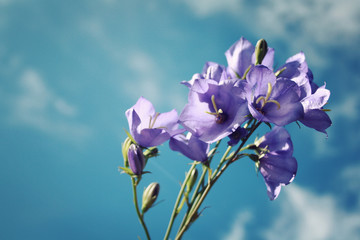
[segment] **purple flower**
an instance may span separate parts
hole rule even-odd
[[[332,123],[327,113],[323,111],[323,107],[327,102],[330,96],[330,90],[325,89],[325,85],[319,88],[313,81],[313,75],[307,64],[305,60],[305,55],[301,52],[289,58],[286,62],[286,64],[279,68],[280,73],[277,77],[285,77],[297,83],[301,90],[300,97],[302,106],[304,110],[304,115],[298,120],[305,125],[314,129],[321,132],[326,133],[326,130]]]
[[[242,127],[238,127],[233,133],[229,135],[230,140],[228,141],[228,145],[230,146],[234,146],[238,144],[238,142],[248,134],[248,130]]]
[[[332,121],[327,114],[323,109],[323,107],[327,102],[330,96],[330,91],[326,89],[324,84],[323,86],[319,87],[315,92],[301,100],[304,110],[304,116],[299,119],[303,124],[318,131],[322,132],[326,134],[326,129],[332,125]]]
[[[210,144],[204,142],[195,137],[189,132],[186,136],[182,134],[179,134],[174,136],[170,139],[169,144],[170,147],[173,151],[177,151],[189,158],[196,161],[203,162],[207,161],[208,158],[207,155],[209,151]]]
[[[163,113],[156,113],[154,108],[152,104],[146,98],[140,97],[136,104],[125,112],[129,125],[130,133],[138,144],[143,147],[148,147],[157,146],[163,143],[169,139],[172,135],[179,134],[185,130],[178,129],[178,115],[175,110],[169,112]]]
[[[302,105],[300,102],[300,87],[293,81],[284,78],[276,79],[275,74],[268,68],[262,65],[256,65],[248,73],[246,78],[245,87],[246,96],[249,110],[253,117],[260,121],[273,123],[279,126],[283,126],[297,120],[302,117],[304,113]]]
[[[286,185],[293,181],[297,171],[297,163],[296,159],[292,156],[293,152],[293,145],[289,134],[284,128],[280,127],[274,127],[273,130],[267,133],[261,138],[257,141],[256,145],[260,148],[267,149],[263,155],[261,155],[258,163],[258,167],[260,172],[264,178],[267,189],[267,193],[271,201],[272,200],[276,199],[280,192],[282,186]]]
[[[245,99],[241,98],[242,89],[234,86],[234,82],[229,80],[219,85],[216,81],[203,79],[195,80],[195,81],[189,92],[188,103],[185,107],[180,115],[179,120],[180,124],[187,130],[204,142],[211,143],[219,140],[229,135],[246,120],[248,113]]]
[[[197,73],[193,75],[192,79],[189,81],[182,81],[182,84],[186,85],[187,87],[191,88],[195,81],[195,80],[200,79],[209,79],[214,80],[220,84],[222,84],[223,80],[227,80],[230,76],[227,74],[226,67],[217,63],[213,62],[206,62],[201,73]]]
[[[238,77],[243,77],[244,74],[249,67],[255,64],[256,57],[255,54],[255,48],[249,41],[242,37],[238,41],[231,46],[225,53],[227,59],[228,65],[228,72],[233,78]],[[266,66],[270,69],[272,69],[273,64],[274,52],[274,48],[268,48],[267,52],[261,64]]]
[[[138,145],[132,144],[131,144],[128,150],[128,159],[130,168],[135,175],[141,175],[143,170],[145,166],[145,161],[144,156],[142,150]]]

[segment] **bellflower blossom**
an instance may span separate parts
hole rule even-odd
[[[188,158],[196,161],[203,162],[207,161],[210,144],[204,142],[195,137],[189,132],[186,136],[182,134],[174,135],[176,136],[171,137],[169,142],[169,146],[173,151],[177,151],[181,153]]]
[[[260,172],[264,178],[267,189],[267,193],[271,201],[272,200],[276,199],[280,192],[282,186],[286,185],[293,181],[297,171],[297,163],[296,159],[292,156],[293,152],[293,145],[289,134],[284,128],[275,126],[272,131],[268,132],[261,138],[256,142],[257,146],[262,149],[266,149],[263,155],[261,155],[259,159],[258,166]]]
[[[206,62],[201,73],[197,73],[193,75],[192,79],[189,81],[182,81],[181,83],[190,88],[194,84],[195,80],[200,79],[210,79],[215,81],[222,85],[223,81],[224,80],[228,80],[230,77],[226,70],[226,67],[217,63],[213,62]]]
[[[229,135],[246,120],[248,113],[246,102],[241,96],[242,89],[234,86],[234,82],[230,80],[220,85],[215,81],[204,79],[196,80],[190,90],[187,104],[180,115],[179,122],[184,128],[203,141],[209,143],[215,142]]]
[[[313,82],[313,75],[307,64],[305,60],[305,55],[301,52],[289,58],[286,62],[286,64],[279,68],[280,73],[277,77],[284,77],[288,78],[297,83],[301,90],[300,101],[302,105],[304,110],[304,114],[299,120],[300,122],[309,127],[321,132],[326,133],[326,130],[332,123],[329,117],[325,111],[324,111],[323,107],[327,102],[330,96],[330,91],[323,86],[319,87]]]
[[[189,90],[187,102],[179,117],[175,110],[164,113],[156,113],[152,104],[142,96],[134,106],[126,111],[130,132],[122,145],[124,167],[119,167],[122,171],[130,176],[131,180],[135,210],[148,240],[152,238],[145,222],[144,215],[153,205],[159,193],[160,184],[153,182],[144,190],[141,211],[138,202],[138,189],[140,181],[146,181],[144,169],[146,163],[152,158],[159,155],[157,146],[170,139],[169,144],[170,149],[179,152],[193,161],[182,182],[163,239],[180,239],[202,212],[204,201],[209,192],[225,171],[243,157],[249,157],[253,162],[264,179],[269,200],[277,199],[282,187],[292,182],[297,174],[297,162],[293,155],[293,144],[289,134],[283,126],[296,121],[324,133],[332,123],[324,106],[328,102],[330,94],[325,85],[319,86],[313,82],[313,75],[306,62],[304,53],[300,52],[287,59],[284,65],[273,71],[274,49],[270,48],[264,39],[257,40],[256,47],[242,37],[225,52],[227,66],[212,62],[206,62],[201,72],[193,75],[191,80],[182,82]],[[253,143],[248,143],[262,124],[270,126],[271,130]],[[183,219],[175,236],[171,236],[176,217],[182,212]],[[229,137],[227,144],[221,141],[224,137]],[[202,173],[198,179],[198,171],[201,167]],[[184,129],[177,129],[180,124]],[[187,135],[183,134],[187,130]]]
[[[246,82],[244,82],[247,101],[249,110],[253,117],[260,121],[265,122],[273,123],[279,126],[283,126],[297,120],[303,116],[303,108],[300,102],[300,88],[296,83],[288,79],[283,78],[277,79],[274,73],[268,67],[261,65],[256,65],[247,73]]]
[[[134,139],[140,146],[144,147],[148,147],[157,146],[161,144],[170,139],[171,136],[178,134],[185,130],[178,129],[178,115],[175,109],[169,112],[163,113],[156,113],[154,108],[150,101],[142,97],[140,97],[136,104],[125,112],[129,125],[130,133]]]
[[[255,51],[255,47],[247,40],[242,36],[238,41],[233,44],[225,53],[226,58],[228,63],[228,68],[227,73],[233,78],[239,78],[243,77],[248,68],[254,65],[256,60]],[[274,55],[274,48],[268,48],[267,53],[262,61],[262,64],[272,70]]]

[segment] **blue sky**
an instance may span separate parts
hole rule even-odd
[[[178,83],[201,71],[205,61],[215,61],[225,65],[224,52],[242,36],[255,43],[259,38],[265,38],[270,46],[275,48],[275,65],[280,66],[290,56],[303,51],[319,85],[326,83],[332,94],[328,106],[334,124],[328,131],[329,137],[305,127],[299,128],[294,124],[287,128],[291,133],[299,166],[295,181],[283,189],[278,199],[272,202],[268,200],[263,179],[256,176],[252,162],[245,160],[233,165],[217,184],[204,205],[209,207],[185,235],[183,239],[223,239],[228,240],[251,239],[358,239],[360,235],[360,165],[357,153],[360,141],[359,112],[360,70],[360,4],[353,0],[263,1],[227,0],[221,1],[207,0],[135,1],[98,0],[86,1],[0,0],[0,233],[0,239],[137,239],[138,235],[144,237],[131,202],[131,188],[128,176],[119,174],[117,167],[122,165],[121,143],[126,137],[123,129],[128,127],[124,113],[141,95],[152,101],[157,111],[164,112],[175,108],[180,112],[187,98],[187,89]],[[147,169],[154,173],[146,175],[139,190],[155,180],[161,184],[160,203],[145,216],[154,239],[162,239],[177,192],[189,162],[177,153],[169,152],[167,143],[160,147],[161,156],[148,163]]]

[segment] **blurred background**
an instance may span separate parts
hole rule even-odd
[[[176,0],[130,1],[102,0],[80,1],[16,0],[0,0],[0,239],[130,239],[145,238],[133,208],[129,176],[119,173],[118,166],[122,166],[121,145],[128,125],[124,113],[141,95],[150,100],[159,112],[169,111],[174,108],[180,113],[187,99],[187,88],[178,83],[201,71],[206,60],[226,64],[224,52],[243,35],[254,44],[258,39],[265,38],[270,46],[275,48],[275,67],[281,66],[287,58],[301,51],[305,52],[308,63],[314,74],[314,80],[319,86],[325,83],[332,93],[328,106],[333,123],[327,135],[291,123],[287,128],[291,133],[298,162],[298,173],[293,183],[283,188],[278,200],[269,201],[262,176],[257,176],[252,161],[245,159],[234,164],[216,185],[205,202],[202,215],[184,236],[184,239],[223,239],[228,240],[251,239],[360,239],[360,166],[358,154],[360,139],[359,115],[360,85],[360,2],[351,0],[264,1],[226,0]],[[154,240],[163,238],[177,192],[190,161],[175,152],[170,152],[167,143],[160,147],[161,156],[150,161],[146,169],[153,173],[145,175],[139,191],[155,180],[161,184],[159,204],[148,212],[145,217]]]

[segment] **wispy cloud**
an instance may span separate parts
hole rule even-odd
[[[173,88],[179,88],[183,87],[180,84],[171,86],[166,81],[171,78],[166,72],[162,71],[160,66],[154,57],[144,52],[145,51],[134,50],[128,57],[128,65],[129,69],[133,72],[134,79],[131,81],[127,81],[123,83],[123,87],[126,93],[131,94],[132,96],[136,95],[137,97],[142,96],[149,99],[156,105],[160,105],[164,106],[168,108],[175,108],[179,110],[184,106],[184,100],[187,100],[181,95],[181,91],[177,91]]]
[[[345,239],[352,240],[358,239],[360,231],[360,217],[359,210],[350,212],[347,211],[337,204],[335,196],[329,195],[319,195],[308,190],[293,184],[283,193],[285,197],[281,199],[282,201],[280,212],[273,224],[264,232],[264,237],[270,240],[274,239],[278,240],[287,239],[302,240],[315,239],[319,240],[338,239]]]
[[[334,124],[329,128],[327,130],[329,138],[325,138],[324,135],[314,131],[312,134],[311,138],[313,141],[315,147],[316,153],[324,159],[325,156],[334,156],[348,150],[353,151],[358,148],[358,143],[360,140],[360,129],[358,126],[360,105],[359,104],[359,98],[357,94],[348,94],[345,98],[341,99],[337,99],[337,102],[331,106],[331,112],[328,113]],[[337,139],[342,139],[342,144],[338,145]],[[342,126],[352,126],[351,128]]]
[[[44,81],[37,71],[33,69],[28,69],[23,72],[19,82],[21,91],[14,99],[11,117],[11,122],[15,124],[27,125],[49,134],[53,134],[75,140],[74,137],[78,140],[90,135],[90,129],[84,125],[73,120],[77,114],[77,108],[68,102],[63,98],[59,96],[46,86]]]
[[[213,0],[199,0],[195,1],[189,0],[183,0],[191,9],[194,13],[201,17],[210,16],[208,15],[216,14],[220,12],[229,12],[233,14],[240,11],[239,10],[241,1],[235,0],[225,0],[221,1]]]
[[[275,41],[280,40],[295,49],[300,49],[306,52],[312,61],[312,65],[322,66],[327,64],[325,57],[320,55],[319,51],[319,47],[330,48],[336,46],[344,46],[344,44],[355,44],[359,41],[360,31],[359,25],[360,21],[359,15],[360,9],[360,2],[356,2],[352,0],[345,0],[341,1],[333,0],[317,0],[295,1],[282,0],[266,1],[257,1],[255,4],[250,1],[244,1],[228,0],[224,3],[221,1],[208,1],[204,0],[200,1],[181,0],[191,9],[193,13],[199,17],[204,17],[211,16],[222,13],[232,17],[241,24],[245,22],[249,29],[254,29],[254,34]],[[323,52],[320,54],[327,54]]]
[[[359,119],[359,109],[360,107],[359,102],[359,98],[358,94],[354,94],[352,95],[347,95],[346,98],[341,101],[338,101],[336,105],[335,105],[330,109],[332,110],[330,114],[331,114],[332,118],[335,119],[341,118],[346,119],[349,121],[354,121]]]
[[[239,212],[234,221],[229,232],[225,235],[221,237],[221,239],[226,240],[239,240],[246,239],[246,225],[252,220],[253,216],[251,212],[249,211],[242,211],[244,212]]]

